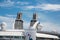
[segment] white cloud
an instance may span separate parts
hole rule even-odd
[[[2,22],[6,22],[7,24],[7,29],[11,29],[13,26],[15,18],[12,18],[4,16],[0,16],[0,22],[1,20],[0,24]]]
[[[36,8],[36,6],[28,6],[25,8],[30,9]]]
[[[12,18],[17,16],[15,15],[14,15],[6,14],[7,17],[11,17]]]
[[[5,0],[2,2],[0,2],[0,7],[19,7],[23,5],[28,5],[29,3],[28,2],[24,2],[18,1],[17,2],[10,0]]]
[[[29,9],[33,9],[33,8],[37,9],[48,10],[56,11],[60,10],[60,4],[39,4],[41,5],[32,6],[28,6],[25,8]]]
[[[56,24],[52,22],[43,22],[41,23],[43,27],[42,30],[49,31],[59,32],[60,33],[59,31],[60,29],[59,30],[60,26],[59,24]]]
[[[26,21],[24,23],[24,29],[28,29],[30,27],[30,23]]]
[[[43,4],[42,6],[41,4],[41,8],[44,10],[52,10],[57,11],[55,10],[60,10],[60,4]]]
[[[4,2],[0,2],[0,7],[13,7],[11,6],[24,9],[28,10],[27,9],[29,10],[30,8],[30,10],[34,8],[36,9],[49,10],[56,11],[60,10],[60,4],[39,4],[35,6],[34,5],[28,6],[30,3],[29,2],[25,2],[17,1],[17,2],[9,0],[5,0]],[[22,5],[23,5],[23,6],[22,7]]]
[[[23,2],[20,1],[16,2],[16,4],[23,5],[28,5],[30,3],[26,2]]]
[[[0,6],[3,7],[10,7],[14,5],[14,2],[10,0],[6,0],[6,1],[0,3]]]

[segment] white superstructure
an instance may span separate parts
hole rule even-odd
[[[0,40],[44,40],[42,39],[47,40],[47,39],[50,40],[58,40],[60,38],[58,36],[47,34],[41,33],[37,33],[37,29],[38,25],[41,25],[39,23],[41,22],[37,21],[31,26],[27,29],[23,29],[23,27],[18,25],[22,23],[18,23],[21,22],[18,20],[17,22],[16,20],[15,27],[14,29],[6,30],[1,30],[0,33]],[[18,19],[20,18],[19,16]],[[18,22],[18,21],[19,21],[20,22]],[[17,24],[16,25],[16,23],[17,23]],[[22,28],[21,29],[21,27],[22,27]]]
[[[10,30],[0,31],[0,37],[3,37],[1,38],[0,39],[13,40],[30,40],[28,39],[32,38],[32,40],[37,40],[35,39],[40,38],[53,39],[59,39],[59,37],[54,35],[45,34],[41,33],[37,33],[36,27],[38,23],[39,25],[39,22],[37,22],[33,25],[34,26],[30,28],[30,26],[28,29],[18,30],[14,29]],[[9,38],[8,39],[8,37],[9,37]],[[10,37],[11,37],[11,38],[10,39]]]

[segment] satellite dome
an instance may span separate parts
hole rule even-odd
[[[8,25],[4,22],[1,23],[3,27],[6,27]]]
[[[1,30],[6,30],[6,28],[7,24],[4,22],[2,22],[1,25]]]

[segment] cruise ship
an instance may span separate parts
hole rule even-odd
[[[14,28],[12,29],[7,30],[5,26],[6,24],[4,22],[0,24],[0,40],[60,40],[59,36],[55,35],[54,35],[47,33],[38,32],[38,31],[39,26],[41,31],[40,23],[41,22],[37,21],[36,13],[33,14],[33,17],[30,23],[30,26],[26,29],[23,28],[23,23],[24,23],[22,19],[22,13],[18,13],[14,24]]]

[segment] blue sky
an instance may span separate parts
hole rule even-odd
[[[30,21],[32,18],[33,13],[37,13],[38,17],[38,19],[43,27],[42,26],[42,30],[49,31],[51,31],[60,32],[59,29],[60,31],[60,0],[52,0],[54,1],[50,0],[0,0],[0,23],[5,22],[7,23],[7,29],[12,29],[14,22],[14,21],[16,18],[16,16],[18,12],[22,12],[23,16],[22,14],[22,18],[24,21],[24,28],[28,27],[27,26],[27,23],[29,26]]]

